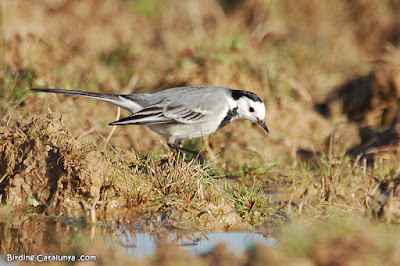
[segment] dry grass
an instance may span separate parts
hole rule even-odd
[[[103,1],[95,5],[88,0],[35,1],[1,1],[1,45],[0,98],[1,148],[0,191],[3,203],[23,206],[39,204],[33,211],[82,216],[81,201],[89,208],[96,197],[100,196],[98,217],[103,220],[126,222],[145,217],[144,227],[153,228],[166,223],[175,226],[196,226],[225,230],[260,228],[298,217],[312,222],[331,217],[332,211],[345,215],[361,214],[371,220],[396,223],[400,220],[399,196],[399,115],[398,104],[400,97],[400,40],[399,1],[356,1],[342,0],[327,4],[312,0],[186,1]],[[267,123],[271,133],[267,137],[262,129],[247,122],[237,121],[207,138],[191,142],[192,148],[202,149],[211,160],[207,167],[184,163],[172,155],[160,136],[141,126],[118,127],[104,150],[100,149],[112,128],[105,126],[116,117],[117,107],[91,100],[72,97],[29,94],[30,87],[54,87],[112,93],[132,93],[154,91],[185,85],[215,85],[250,90],[258,94],[267,105]],[[46,120],[45,116],[50,113],[54,117]],[[325,256],[317,251],[315,258]],[[55,114],[61,114],[61,119],[54,119]],[[330,263],[321,259],[318,263]]]

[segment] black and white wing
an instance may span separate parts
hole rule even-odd
[[[218,121],[222,119],[229,108],[226,100],[223,95],[215,94],[197,95],[199,94],[188,94],[178,97],[174,97],[153,105],[147,107],[137,112],[130,116],[111,123],[109,125],[121,125],[134,124],[143,125],[172,124],[187,124],[206,123],[214,120]]]

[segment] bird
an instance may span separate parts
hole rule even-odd
[[[268,133],[270,133],[265,121],[265,116],[266,112],[264,103],[255,93],[244,90],[237,90],[224,87],[214,86],[192,86],[190,87],[179,87],[167,89],[152,93],[122,94],[111,94],[88,92],[83,91],[45,88],[31,88],[33,92],[56,93],[84,97],[100,100],[113,104],[129,111],[132,115],[110,123],[108,125],[145,125],[151,130],[166,138],[168,146],[178,152],[186,152],[196,155],[201,164],[205,163],[205,156],[201,153],[182,147],[183,141],[210,135],[232,122],[238,119],[245,119],[258,124]]]

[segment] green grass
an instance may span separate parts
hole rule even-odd
[[[18,107],[29,95],[29,87],[31,89],[34,78],[34,73],[33,69],[20,70],[19,72],[15,73],[11,72],[9,69],[5,68],[3,74],[0,78],[0,83],[2,84],[0,87],[0,107],[3,111],[7,111],[8,113],[12,110]]]
[[[125,0],[125,1],[128,5],[129,6],[139,14],[140,14],[149,18],[155,19],[160,17],[165,9],[163,3],[159,1],[153,0]]]
[[[245,186],[241,186],[231,187],[229,190],[229,194],[232,200],[235,204],[236,212],[246,221],[252,225],[259,225],[266,221],[272,221],[274,216],[277,216],[277,207],[273,203],[271,198],[263,193],[263,189],[262,185],[253,186],[250,189]]]

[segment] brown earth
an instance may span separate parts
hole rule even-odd
[[[259,1],[176,1],[103,1],[95,4],[90,0],[28,1],[1,1],[1,7],[0,136],[0,195],[2,204],[38,214],[86,217],[95,208],[98,220],[114,223],[140,222],[148,229],[183,225],[220,230],[264,229],[298,216],[312,221],[326,218],[333,209],[344,213],[361,214],[373,221],[385,221],[394,224],[400,221],[398,186],[400,173],[399,157],[400,37],[400,1],[356,1],[342,0],[327,4],[315,0]],[[52,87],[109,93],[140,93],[187,85],[215,85],[254,91],[266,103],[267,123],[271,132],[267,137],[262,129],[247,122],[237,121],[209,137],[187,144],[205,151],[209,163],[205,166],[183,162],[173,155],[160,137],[146,128],[138,126],[117,128],[108,143],[104,140],[113,128],[105,126],[114,120],[117,112],[114,106],[87,99],[29,93],[31,87]],[[332,264],[357,264],[365,261],[370,250],[378,250],[381,258],[395,258],[365,236],[344,235],[315,241],[306,256],[296,254],[301,263]],[[241,262],[256,265],[283,257],[271,248],[255,247],[249,258],[241,258]],[[195,259],[184,255],[184,259],[212,263],[231,260],[222,246],[209,255]],[[168,244],[156,263],[175,256]],[[338,251],[329,255],[326,250]],[[353,249],[357,257],[348,253]]]
[[[68,215],[78,215],[69,212],[73,209],[81,209],[80,204],[82,200],[92,199],[100,196],[100,189],[109,182],[110,172],[113,167],[111,161],[106,159],[103,153],[95,150],[92,145],[80,146],[70,133],[63,129],[59,119],[51,115],[34,120],[28,124],[18,129],[2,127],[0,131],[2,138],[1,152],[2,156],[1,162],[2,176],[11,178],[5,178],[1,188],[3,200],[9,205],[18,206],[26,205],[27,199],[33,197],[45,205]],[[108,190],[108,194],[114,201],[118,201],[118,193],[124,193],[119,188],[112,192]]]

